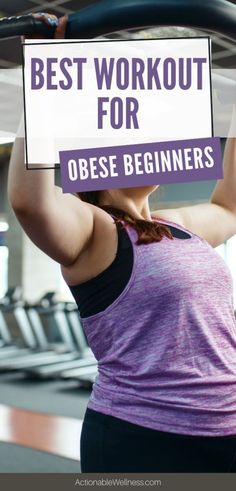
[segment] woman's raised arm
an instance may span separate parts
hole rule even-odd
[[[93,214],[93,207],[83,202],[75,196],[68,194],[63,194],[61,189],[54,185],[54,169],[27,170],[24,161],[24,137],[17,136],[13,146],[10,162],[8,184],[8,194],[9,200],[16,215],[24,230],[34,243],[48,255],[61,264],[66,266],[72,264],[86,246],[92,236],[94,219]]]
[[[8,185],[8,197],[14,211],[18,219],[26,233],[37,246],[56,261],[65,266],[71,265],[76,259],[89,242],[93,234],[94,218],[93,209],[94,207],[83,202],[75,196],[68,194],[63,194],[61,189],[54,185],[54,170],[50,169],[40,168],[40,170],[27,170],[24,157],[24,142],[23,117],[14,143],[10,161]],[[66,23],[66,17],[59,19],[59,25],[55,37],[63,37]]]

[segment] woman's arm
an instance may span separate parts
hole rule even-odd
[[[224,179],[218,181],[213,193],[211,197],[211,203],[213,203],[224,207],[230,210],[236,214],[236,138],[231,138],[229,137],[226,142],[224,154]],[[230,134],[235,134],[236,124],[236,106],[233,111],[232,123],[231,124]]]
[[[24,144],[23,117],[14,143],[10,161],[8,185],[8,194],[9,200],[18,219],[26,233],[37,246],[52,258],[64,266],[69,266],[73,264],[81,252],[85,249],[93,235],[94,223],[94,207],[83,202],[73,195],[63,194],[60,188],[54,185],[54,170],[41,167],[40,170],[27,170],[24,157]],[[54,38],[63,38],[67,21],[67,16],[59,18]],[[48,14],[33,14],[46,22],[48,21]]]
[[[169,209],[157,211],[157,215],[161,218],[171,220],[182,225],[194,233],[200,236],[206,240],[214,247],[218,246],[236,234],[236,138],[229,138],[226,143],[223,162],[224,174],[224,178],[218,181],[211,197],[210,202],[176,209]],[[236,120],[236,111],[234,107],[231,125],[230,134],[235,134]]]
[[[73,263],[89,242],[92,236],[93,230],[93,207],[86,204],[73,195],[67,194],[63,194],[60,188],[54,185],[54,169],[27,170],[24,161],[24,138],[19,136],[22,132],[22,128],[16,138],[14,143],[10,161],[8,184],[8,197],[14,211],[19,221],[27,234],[35,244],[47,254],[62,265],[67,266]]]

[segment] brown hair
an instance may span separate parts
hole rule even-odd
[[[95,205],[111,214],[113,216],[116,223],[120,223],[124,222],[132,226],[136,230],[138,237],[137,244],[148,244],[153,242],[157,242],[161,241],[164,236],[168,237],[169,239],[173,239],[170,229],[165,225],[159,223],[155,221],[151,221],[132,217],[129,213],[125,211],[118,208],[107,205],[99,205],[99,197],[100,191],[92,191],[90,192],[79,192],[75,194],[83,201]]]

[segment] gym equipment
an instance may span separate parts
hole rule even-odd
[[[84,376],[85,381],[90,375],[91,371],[97,373],[97,364],[96,360],[93,355],[86,357],[84,357],[83,353],[78,353],[77,357],[71,361],[58,361],[57,363],[47,364],[40,366],[25,368],[23,370],[29,377],[34,378],[46,379],[55,378],[61,378],[63,372],[65,374],[71,370],[79,370],[79,374]]]
[[[40,301],[38,304],[21,306],[21,311],[18,313],[19,307],[12,307],[19,323],[21,322],[21,329],[27,345],[30,348],[22,354],[26,356],[22,356],[21,350],[14,351],[14,359],[6,354],[2,360],[0,355],[0,370],[4,370],[10,371],[30,366],[49,363],[56,360],[65,361],[74,359],[77,355],[77,351],[63,309],[64,303],[58,303],[55,299],[55,292],[48,292]],[[59,338],[55,344],[47,340],[39,315],[45,316],[50,325],[49,330],[54,330],[56,336]],[[19,351],[20,357],[17,355]]]
[[[4,318],[2,311],[0,309],[0,330],[1,346],[7,345],[11,343],[11,335],[9,331],[8,327]],[[1,306],[2,304],[2,303],[0,304]]]
[[[74,369],[79,369],[81,374],[83,373],[84,377],[90,374],[91,367],[94,373],[97,369],[97,362],[93,354],[88,345],[81,323],[78,312],[78,308],[74,302],[66,302],[65,306],[67,317],[73,336],[75,340],[78,352],[77,353],[77,357],[71,361],[64,361],[60,360],[49,365],[25,368],[24,371],[28,376],[40,378],[54,378],[61,377],[62,371]]]
[[[98,371],[96,367],[92,366],[87,369],[86,374],[85,371],[81,368],[75,368],[70,370],[66,370],[62,372],[60,378],[66,380],[72,379],[75,380],[79,381],[82,385],[87,386],[88,386],[92,385],[95,381],[98,374]]]
[[[65,35],[66,39],[89,39],[121,30],[143,28],[150,26],[179,26],[202,30],[207,33],[217,34],[236,42],[236,5],[226,0],[111,0],[104,0],[98,3],[93,4],[69,15]],[[47,38],[53,38],[56,28],[32,16],[32,14],[0,18],[0,38],[22,35],[42,35]],[[227,79],[217,78],[213,75],[214,88],[216,88],[219,101],[223,103],[231,103],[236,89],[236,84]]]
[[[13,36],[23,35],[27,36],[33,33],[37,35],[38,34],[45,35],[45,37],[52,38],[54,34],[55,28],[41,21],[35,19],[30,13],[26,15],[6,17],[2,17],[0,20],[0,38],[15,37]]]
[[[202,0],[114,0],[105,0],[97,4],[92,5],[79,11],[80,12],[69,15],[66,38],[89,38],[107,34],[116,31],[134,28],[141,28],[149,26],[181,26],[199,29],[220,34],[233,40],[236,40],[236,6],[225,0],[210,0],[206,1]]]
[[[150,26],[179,26],[188,27],[218,34],[235,41],[236,39],[236,5],[226,0],[111,0],[104,0],[98,3],[93,4],[69,15],[68,20],[65,37],[69,39],[81,39],[92,38],[121,30],[125,30],[133,28],[142,28]],[[4,18],[0,22],[0,37],[7,37],[19,35],[41,34],[46,37],[53,38],[55,27],[48,25],[44,21],[36,19],[30,14],[28,15]]]
[[[0,370],[9,371],[21,370],[31,376],[40,376],[34,369],[42,367],[46,370],[50,369],[51,365],[66,363],[71,363],[76,359],[76,366],[85,366],[96,362],[83,336],[81,325],[79,330],[79,320],[76,324],[76,317],[78,317],[77,307],[73,304],[69,307],[67,302],[57,302],[55,292],[48,292],[41,300],[39,304],[28,306],[28,314],[33,325],[33,329],[36,335],[43,343],[44,348],[40,352],[36,351],[30,353],[23,357],[14,359],[0,360]],[[47,340],[41,323],[40,316],[46,318],[49,326],[56,336],[57,340],[55,344]],[[68,310],[71,317],[71,322],[67,317]],[[51,375],[46,374],[47,378]],[[73,328],[71,332],[71,323]]]
[[[30,352],[30,350],[34,349],[38,346],[37,341],[32,331],[25,309],[25,304],[22,298],[22,290],[20,286],[9,288],[5,295],[0,302],[0,333],[2,341],[2,346],[0,349],[0,361],[12,356],[22,356]],[[12,316],[15,326],[15,331],[13,337],[5,318],[10,315]]]

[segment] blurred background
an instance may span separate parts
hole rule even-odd
[[[7,200],[7,179],[10,154],[22,111],[21,48],[20,37],[0,40],[0,427],[0,472],[79,472],[79,440],[82,420],[93,382],[96,376],[96,360],[92,357],[82,330],[79,316],[67,287],[60,274],[59,265],[50,259],[33,244],[20,227]],[[212,181],[162,186],[151,198],[151,209],[170,208],[205,202],[209,200],[216,183]],[[48,12],[61,16],[78,10],[99,0],[58,0],[45,2],[41,0],[0,0],[0,17],[36,12]],[[166,28],[114,32],[107,38],[114,39],[189,36],[202,35],[202,32],[184,28]],[[221,36],[212,36],[213,68],[236,69],[236,46]],[[230,268],[234,282],[234,306],[236,310],[236,236],[216,249]],[[56,170],[56,180],[59,184],[59,176]],[[222,150],[225,143],[222,138]]]

